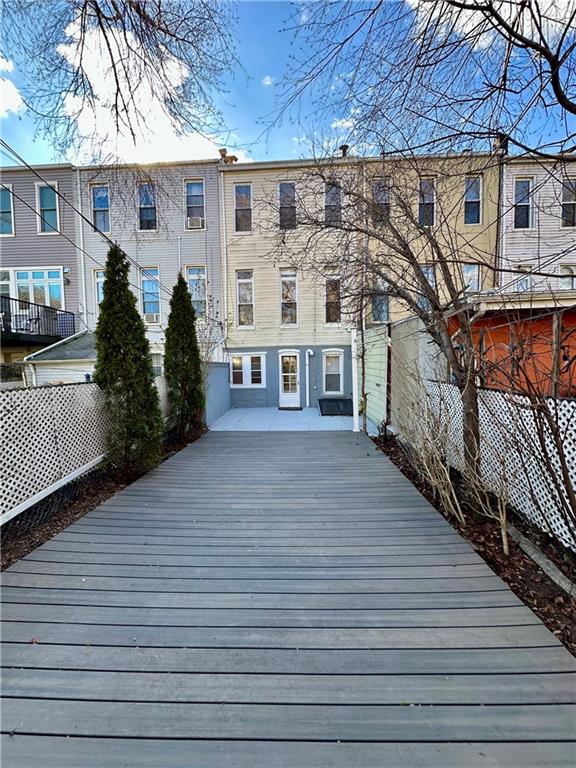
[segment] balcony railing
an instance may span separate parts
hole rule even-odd
[[[26,337],[42,337],[47,341],[63,339],[75,334],[75,318],[72,312],[67,311],[44,305],[37,304],[3,295],[0,299],[0,329],[3,341]]]

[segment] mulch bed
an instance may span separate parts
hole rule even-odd
[[[540,568],[513,540],[509,539],[510,554],[507,558],[503,552],[499,525],[488,518],[481,518],[477,515],[469,515],[465,527],[447,514],[437,500],[430,485],[423,479],[410,461],[405,451],[394,438],[374,438],[375,445],[384,452],[422,494],[472,546],[498,576],[504,580],[512,590],[542,621],[557,637],[572,654],[576,656],[576,601],[572,598],[544,573]],[[549,537],[516,516],[510,515],[510,522],[536,545],[540,547],[565,575],[573,580],[576,573],[576,556]]]

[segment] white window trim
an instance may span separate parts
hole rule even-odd
[[[60,207],[60,200],[58,192],[58,181],[52,182],[35,182],[36,215],[37,221],[37,234],[41,236],[52,236],[61,234]],[[40,210],[40,198],[39,193],[40,187],[46,187],[46,186],[54,188],[55,192],[55,196],[57,220],[57,230],[44,232],[41,230],[42,222],[42,218]]]
[[[471,174],[465,177],[465,184],[468,179],[478,179],[480,187],[478,200],[479,204],[479,221],[476,223],[466,223],[465,218],[466,191],[465,187],[464,202],[464,226],[469,227],[477,227],[481,226],[483,222],[484,200],[483,187],[483,183],[484,179],[482,174],[475,175]]]
[[[90,184],[90,205],[92,216],[92,227],[95,232],[107,233],[111,233],[111,218],[110,195],[110,186],[106,183],[95,183]],[[97,210],[101,211],[106,209],[95,209],[94,206],[93,189],[106,187],[108,191],[108,230],[100,230],[95,227],[95,211]]]
[[[279,280],[278,284],[279,292],[279,324],[281,329],[298,329],[300,317],[299,284],[298,271],[296,268],[292,269],[288,267],[279,268]],[[282,323],[282,271],[291,271],[295,272],[296,292],[296,323]]]
[[[519,175],[513,177],[512,200],[512,208],[511,212],[512,216],[512,231],[517,232],[527,232],[535,230],[535,209],[534,202],[535,180],[534,176],[523,175]],[[529,226],[525,228],[516,228],[515,223],[516,193],[516,181],[530,181],[529,212]]]
[[[62,301],[62,305],[59,310],[66,311],[65,300],[65,293],[64,268],[61,264],[57,266],[42,266],[30,267],[26,266],[6,268],[4,271],[8,270],[10,273],[10,284],[13,297],[18,298],[16,290],[17,281],[16,274],[18,272],[28,272],[41,271],[46,272],[60,270],[60,282]],[[33,280],[28,281],[33,283]]]
[[[195,269],[202,268],[204,271],[205,299],[205,314],[202,316],[197,316],[195,321],[200,322],[207,317],[208,309],[208,264],[196,263],[197,264],[191,263],[193,264],[184,264],[184,278],[188,286],[188,269]]]
[[[322,390],[324,395],[331,396],[338,396],[344,394],[344,350],[341,348],[328,348],[322,350]],[[328,355],[333,356],[338,355],[340,358],[340,387],[339,391],[326,391],[326,358]]]
[[[566,175],[564,180],[561,184],[560,195],[560,206],[559,227],[560,231],[565,232],[576,232],[576,226],[572,227],[563,225],[563,204],[568,204],[569,205],[573,203],[564,203],[563,200],[564,185],[566,181],[572,182],[572,184],[576,185],[576,176],[570,176]]]
[[[249,352],[243,351],[241,352],[230,352],[229,377],[230,387],[234,389],[266,389],[266,352]],[[232,366],[232,359],[235,357],[242,357],[242,362],[243,380],[248,377],[249,384],[234,384],[232,375],[233,371]],[[251,357],[261,357],[261,362],[262,384],[251,384]]]
[[[369,313],[370,317],[369,321],[371,326],[382,326],[390,324],[390,293],[389,286],[386,285],[381,287],[377,287],[373,289],[373,293],[370,298]],[[373,300],[375,294],[384,295],[386,296],[387,306],[387,310],[388,320],[375,320],[373,316]]]
[[[562,286],[562,279],[569,279],[576,285],[576,263],[574,264],[561,264],[558,269],[558,286],[559,290],[575,290],[575,287],[566,288]],[[564,273],[563,270],[567,270]]]
[[[514,286],[514,290],[518,292],[528,291],[532,291],[534,287],[534,277],[533,272],[534,266],[530,264],[516,264],[516,280]],[[527,285],[526,289],[521,289],[520,284],[523,280],[527,280]]]
[[[234,229],[233,227],[234,234],[242,236],[252,235],[254,230],[254,217],[253,194],[253,186],[252,182],[234,182],[233,187],[233,217]],[[250,230],[240,230],[236,229],[236,186],[245,186],[250,187],[250,202],[251,222],[251,226]],[[244,211],[248,209],[240,209]],[[245,325],[240,327],[246,327]]]
[[[462,262],[462,271],[463,283],[465,283],[465,267],[475,267],[478,285],[477,289],[469,287],[464,284],[463,287],[467,292],[476,292],[481,290],[482,284],[482,280],[481,267],[480,263],[476,262]]]
[[[330,328],[338,328],[342,327],[342,295],[341,288],[342,280],[340,276],[333,274],[335,275],[326,275],[324,279],[323,290],[323,301],[322,305],[323,321],[324,326]],[[337,322],[327,322],[326,319],[327,291],[327,282],[330,280],[338,280],[340,283],[340,320]]]
[[[297,217],[298,203],[299,198],[298,195],[298,184],[296,180],[290,179],[282,179],[277,182],[277,194],[278,216],[278,229],[282,232],[287,232],[296,230],[298,227]],[[284,229],[280,227],[280,207],[281,209],[280,200],[280,188],[281,184],[290,184],[294,185],[294,206],[296,213],[296,226],[292,229]]]
[[[137,214],[138,222],[138,226],[135,230],[139,233],[145,234],[154,234],[159,232],[159,227],[157,191],[155,182],[147,181],[138,181],[136,187]],[[149,185],[153,187],[154,195],[154,204],[156,220],[156,229],[141,229],[140,226],[141,221],[140,216],[140,210],[142,206],[140,204],[140,187],[144,185]],[[143,206],[147,208],[152,206]]]
[[[162,314],[162,301],[160,279],[161,281],[160,272],[160,267],[157,265],[143,265],[139,267],[140,279],[140,304],[142,317],[146,326],[156,326],[161,324]],[[147,321],[145,317],[144,306],[144,292],[143,283],[145,279],[144,272],[148,270],[154,270],[154,269],[158,271],[156,278],[150,278],[158,282],[158,303],[159,309],[157,321]]]
[[[238,330],[254,330],[256,326],[256,305],[255,282],[254,269],[248,270],[236,269],[234,274],[235,278],[235,291],[236,295],[235,318],[235,328]],[[252,284],[252,296],[253,318],[253,325],[240,325],[239,320],[239,281],[237,273],[240,271],[252,271],[252,276],[251,280]],[[248,278],[242,278],[241,282],[248,282]]]
[[[204,232],[207,228],[207,218],[206,195],[206,185],[204,177],[188,177],[183,180],[183,199],[184,203],[183,220],[183,230],[186,232]],[[187,215],[187,192],[186,185],[189,183],[201,183],[203,188],[204,212],[204,226],[196,229],[188,228],[187,223],[188,216]]]
[[[0,234],[0,238],[4,238],[15,237],[15,220],[14,203],[13,188],[13,184],[7,183],[2,182],[4,186],[3,188],[7,188],[10,197],[11,211],[11,218],[12,232]]]
[[[420,177],[419,181],[418,200],[418,222],[419,226],[431,228],[436,227],[437,211],[437,177],[432,175],[425,175]],[[420,224],[420,205],[422,201],[420,197],[421,191],[421,182],[425,180],[431,180],[433,183],[433,219],[430,224],[424,225]]]
[[[97,318],[99,315],[99,308],[100,306],[98,300],[98,287],[97,272],[105,272],[105,268],[100,267],[92,269],[93,288],[94,310],[94,316]]]

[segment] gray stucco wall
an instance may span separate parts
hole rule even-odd
[[[206,387],[206,424],[209,428],[213,422],[230,408],[229,367],[227,363],[210,363],[208,367]]]
[[[260,347],[252,349],[244,348],[233,348],[228,350],[230,354],[251,354],[265,353],[266,363],[266,388],[230,388],[230,401],[231,407],[278,407],[279,401],[279,351],[287,347],[273,346],[275,347]],[[300,378],[300,406],[305,408],[306,402],[306,349],[314,349],[314,356],[310,358],[310,406],[315,407],[318,403],[318,398],[331,396],[323,394],[322,369],[322,354],[324,349],[341,349],[344,354],[343,369],[344,379],[343,394],[336,397],[352,397],[352,370],[351,349],[350,345],[333,345],[319,346],[308,345],[300,347],[292,347],[299,350]]]

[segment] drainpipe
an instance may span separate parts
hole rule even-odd
[[[182,267],[181,258],[181,236],[177,236],[177,244],[178,264],[178,270],[180,274],[181,272],[181,265]]]
[[[87,298],[86,276],[85,267],[84,238],[82,212],[82,192],[80,174],[79,168],[76,168],[77,186],[79,221],[80,258],[81,270],[81,277],[82,299],[83,308],[82,313],[82,317],[86,330],[88,327]]]
[[[309,364],[309,360],[311,356],[314,356],[314,350],[310,349],[307,349],[305,355],[305,364],[306,386],[306,407],[309,408],[310,406],[310,387]]]
[[[221,259],[222,270],[221,283],[223,310],[223,344],[226,341],[228,329],[228,259],[226,221],[226,210],[224,180],[224,173],[222,168],[218,168],[219,180],[220,204],[220,237]]]
[[[353,409],[353,432],[360,432],[359,419],[359,404],[358,381],[357,339],[357,329],[351,329],[351,343],[352,365],[352,387]]]

